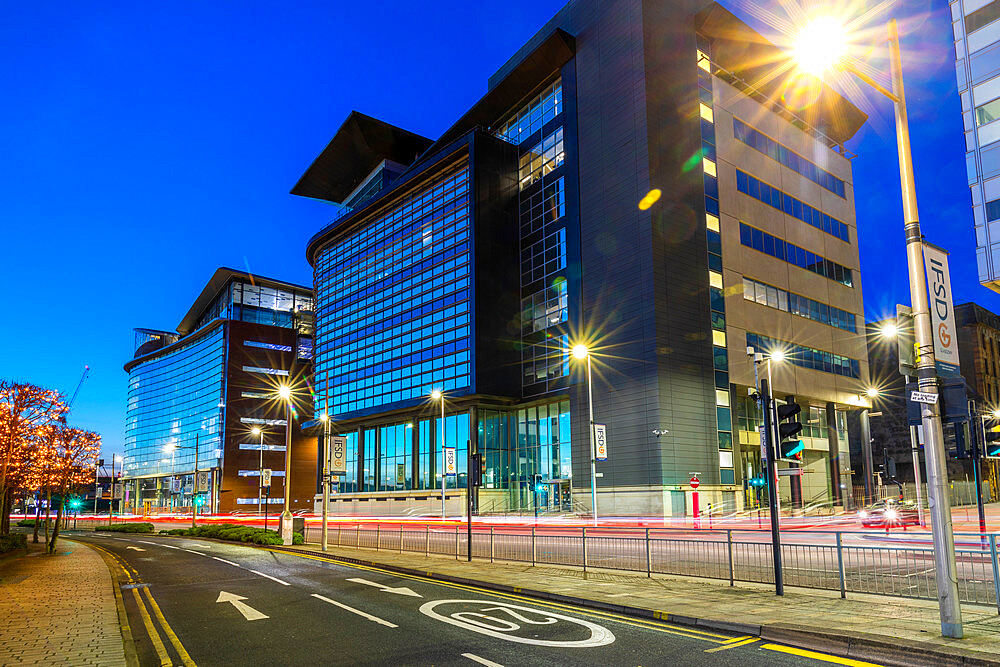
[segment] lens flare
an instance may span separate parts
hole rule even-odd
[[[662,193],[660,189],[654,188],[649,191],[640,201],[638,205],[639,209],[644,211],[647,210],[660,199]]]
[[[816,76],[820,76],[836,64],[843,58],[848,41],[844,25],[833,17],[820,15],[804,26],[796,39],[793,51],[795,60],[800,69]]]

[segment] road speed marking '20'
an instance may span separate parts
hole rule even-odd
[[[519,643],[553,647],[574,648],[597,647],[613,643],[616,638],[610,630],[594,623],[555,613],[507,603],[485,600],[438,600],[425,603],[420,608],[420,612],[434,619],[484,635]],[[539,638],[537,632],[543,632],[548,638]],[[588,637],[574,638],[586,633],[590,633]],[[528,633],[535,633],[535,636],[524,636]],[[560,640],[560,635],[570,637]],[[439,611],[437,607],[446,607]]]

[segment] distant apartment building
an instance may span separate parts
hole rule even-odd
[[[137,328],[135,357],[124,365],[129,378],[124,452],[125,505],[136,512],[190,510],[196,470],[206,482],[199,491],[211,511],[255,513],[267,505],[272,514],[281,511],[285,481],[286,405],[276,396],[280,386],[287,385],[293,389],[291,497],[293,509],[309,508],[316,488],[317,440],[300,432],[301,423],[313,417],[308,382],[311,377],[314,313],[313,296],[310,288],[223,268],[217,270],[173,332]],[[270,500],[259,501],[260,469],[272,469]]]
[[[784,82],[761,64],[781,59],[780,51],[718,4],[691,0],[672,2],[582,0],[568,4],[490,78],[485,94],[437,139],[427,138],[353,111],[291,192],[342,204],[342,212],[307,243],[317,301],[316,412],[331,414],[336,432],[348,436],[348,471],[337,489],[334,512],[439,511],[442,443],[457,450],[458,472],[446,482],[449,513],[461,511],[472,455],[481,454],[486,466],[476,500],[479,511],[589,511],[594,480],[599,514],[682,515],[691,511],[689,479],[697,472],[703,501],[731,511],[759,502],[748,481],[761,475],[759,408],[749,394],[756,374],[746,349],[785,355],[770,368],[776,397],[803,405],[805,474],[782,477],[782,496],[798,503],[842,503],[849,473],[846,410],[861,403],[868,377],[851,163],[843,146],[867,120],[864,114],[830,88],[810,79],[811,105],[784,107]],[[608,455],[591,475],[590,421],[607,426]],[[589,407],[586,364],[569,354],[580,343],[591,350],[593,411]]]
[[[967,177],[971,190],[976,239],[976,258],[980,283],[1000,292],[1000,121],[1000,19],[1000,0],[954,0],[950,3],[955,43],[957,83],[961,100],[966,146]]]

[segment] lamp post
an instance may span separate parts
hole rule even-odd
[[[109,502],[109,527],[112,523],[112,521],[114,506],[114,499],[116,483],[115,472],[115,463],[123,461],[123,458],[117,454],[113,454],[112,459],[111,492]]]
[[[573,357],[579,360],[586,360],[586,369],[588,400],[589,437],[590,443],[591,493],[593,521],[594,526],[598,526],[598,518],[596,488],[596,449],[594,427],[593,403],[591,369],[591,355],[588,347],[583,344],[577,344],[572,349]]]
[[[441,516],[443,521],[446,517],[446,510],[445,495],[446,483],[445,450],[445,415],[444,396],[441,390],[435,389],[431,392],[431,399],[440,401],[441,411]]]
[[[291,449],[292,395],[291,388],[287,385],[282,385],[279,389],[278,395],[285,402],[286,422],[286,429],[285,472],[283,484],[284,488],[284,507],[281,517],[280,527],[281,537],[284,545],[291,545],[293,541],[293,518],[290,508],[290,483]]]
[[[330,419],[327,413],[323,413],[320,418],[324,425],[324,437],[322,471],[322,490],[323,494],[322,505],[322,529],[321,548],[324,552],[328,550],[328,520],[329,498],[330,472],[330,446],[329,442],[330,434]]]
[[[847,39],[842,28],[830,17],[819,17],[807,26],[799,37],[795,57],[803,68],[819,75],[831,68],[839,68],[850,72],[893,102],[904,217],[904,226],[916,344],[919,360],[917,364],[917,378],[920,391],[929,394],[938,394],[933,338],[924,266],[922,238],[919,221],[903,82],[898,28],[895,19],[889,20],[887,37],[891,71],[891,91],[885,88],[842,58]],[[932,403],[921,403],[921,418],[924,432],[928,482],[928,490],[940,620],[942,635],[953,638],[963,638],[962,617],[958,594],[958,575],[955,557],[950,500],[948,495],[943,432],[939,405],[936,400]]]
[[[764,461],[767,478],[767,485],[770,517],[775,590],[776,595],[783,596],[783,571],[780,541],[780,499],[778,491],[778,470],[777,466],[778,446],[776,435],[777,429],[775,423],[773,392],[771,377],[771,360],[781,363],[785,357],[784,351],[777,349],[771,350],[766,359],[763,354],[755,351],[753,347],[748,347],[747,351],[754,363],[755,383],[763,416],[765,440],[762,444],[766,460]],[[759,378],[759,365],[766,362],[767,378],[763,379]]]

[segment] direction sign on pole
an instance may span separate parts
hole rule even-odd
[[[936,393],[929,393],[917,391],[911,391],[910,400],[916,403],[932,404],[936,404],[940,395]]]
[[[595,423],[594,426],[595,438],[596,460],[603,461],[608,460],[608,446],[606,430],[606,425]]]
[[[261,472],[261,485],[268,488],[271,484],[272,469],[263,469]]]
[[[445,459],[445,474],[448,476],[453,476],[457,475],[456,449],[452,447],[446,447],[444,451]]]
[[[336,474],[338,473],[343,474],[347,474],[347,455],[346,451],[347,445],[347,436],[333,436],[331,439],[331,465],[330,472]]]

